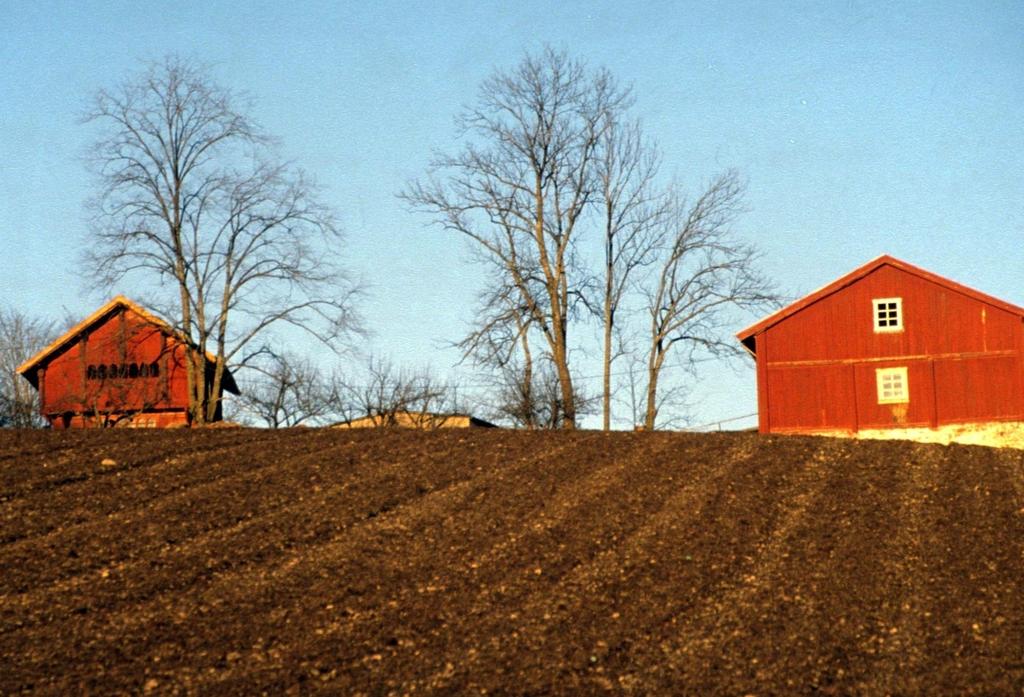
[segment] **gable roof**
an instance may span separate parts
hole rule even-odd
[[[1024,308],[994,297],[888,255],[883,254],[819,289],[766,317],[737,333],[736,336],[751,353],[755,351],[754,336],[818,301],[834,293],[855,283],[881,267],[887,265],[1011,313],[1024,317]]]
[[[87,317],[76,324],[46,347],[18,367],[15,372],[24,376],[33,386],[37,386],[36,371],[40,365],[78,339],[83,332],[101,322],[120,308],[128,309],[184,344],[190,344],[184,335],[161,318],[150,312],[137,303],[122,295],[117,295]],[[239,394],[238,388],[230,371],[225,368],[224,389],[235,394]],[[215,357],[207,351],[206,357],[208,361],[215,362]]]

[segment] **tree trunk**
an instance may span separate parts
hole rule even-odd
[[[603,392],[603,431],[610,431],[611,401],[612,328],[610,307],[606,304],[605,313],[604,340]]]
[[[211,422],[216,421],[219,413],[221,412],[220,399],[222,393],[223,375],[225,371],[225,365],[222,351],[215,364],[213,379],[208,391],[206,410],[206,421]]]
[[[644,426],[645,430],[651,431],[655,429],[656,425],[657,411],[657,386],[664,355],[660,342],[652,347],[652,352],[649,358],[648,367],[647,393],[646,400],[646,410]]]
[[[201,397],[204,386],[202,371],[197,371],[196,364],[196,353],[192,348],[190,335],[191,319],[191,311],[189,291],[182,278],[179,282],[182,324],[182,331],[185,341],[186,392],[188,396],[188,415],[190,423],[202,423],[203,414]],[[184,263],[179,263],[179,273],[184,275]]]
[[[576,413],[575,396],[571,374],[568,367],[564,329],[558,337],[559,341],[555,347],[554,359],[562,397],[562,428],[566,430],[574,430],[576,426]]]
[[[603,368],[603,431],[610,431],[612,341],[613,319],[612,299],[613,291],[613,268],[612,243],[610,234],[606,230],[606,282],[604,304],[604,345]]]
[[[531,431],[537,428],[537,415],[532,379],[533,370],[532,355],[529,345],[528,335],[525,328],[520,323],[521,340],[524,357],[524,367],[522,379],[522,388],[520,393],[522,412],[525,427]]]
[[[657,414],[656,403],[658,372],[653,368],[648,368],[648,381],[646,401],[646,412],[644,426],[645,430],[651,431],[655,429],[656,420]]]
[[[191,351],[192,358],[191,360],[195,382],[195,401],[192,408],[193,416],[193,425],[203,425],[207,423],[206,414],[206,410],[208,399],[206,374],[205,355],[200,351]]]

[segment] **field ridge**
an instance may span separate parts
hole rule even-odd
[[[1024,452],[985,447],[730,434],[473,431],[380,431],[211,429],[191,431],[0,431],[0,694],[459,694],[1024,694]]]

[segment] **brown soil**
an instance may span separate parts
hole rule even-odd
[[[404,693],[509,694],[948,694],[1021,695],[1024,685],[1024,453],[975,447],[732,434],[450,432],[217,429],[200,431],[0,432],[0,694],[400,694]]]

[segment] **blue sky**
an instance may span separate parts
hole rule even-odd
[[[432,151],[457,148],[453,118],[487,75],[549,42],[633,85],[645,128],[662,146],[667,171],[691,191],[723,168],[737,167],[748,182],[747,211],[737,228],[765,251],[765,270],[793,297],[810,291],[881,253],[889,253],[1020,305],[1024,302],[1024,3],[756,2],[689,3],[307,2],[7,2],[0,4],[0,301],[39,316],[85,315],[107,298],[84,293],[76,258],[88,238],[83,203],[93,189],[80,159],[93,134],[77,119],[90,95],[170,51],[207,62],[216,81],[253,97],[252,115],[281,141],[280,152],[315,176],[346,229],[348,266],[373,285],[363,309],[373,333],[367,349],[447,372],[458,358],[444,343],[459,338],[471,316],[479,279],[463,243],[408,212],[393,194],[424,172]],[[693,388],[693,420],[702,423],[756,411],[753,366],[741,363],[734,367],[708,365]],[[580,357],[582,376],[600,372]]]

